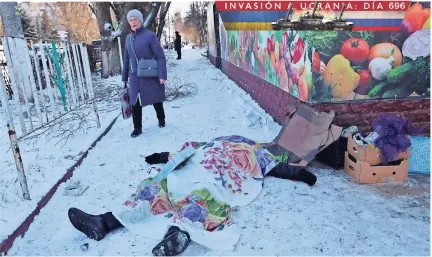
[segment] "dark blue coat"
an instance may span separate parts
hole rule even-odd
[[[165,84],[160,84],[159,79],[167,79],[166,59],[163,50],[155,33],[142,27],[136,32],[132,32],[127,36],[125,45],[123,63],[122,79],[124,82],[129,80],[130,88],[130,104],[135,105],[138,98],[138,94],[140,95],[141,105],[144,106],[165,101]],[[152,59],[156,57],[159,67],[159,78],[139,78],[136,76],[137,66],[137,61],[131,47],[134,49],[137,59]]]

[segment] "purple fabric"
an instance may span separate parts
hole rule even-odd
[[[383,163],[385,164],[396,159],[398,155],[402,152],[404,152],[411,146],[411,142],[408,136],[411,135],[416,135],[421,133],[423,129],[414,127],[412,123],[407,119],[392,114],[386,113],[381,113],[373,122],[372,126],[374,131],[378,133],[379,135],[374,142],[375,146],[381,151]]]
[[[127,37],[125,41],[125,46],[123,62],[122,81],[129,81],[130,85],[130,103],[134,106],[140,93],[141,105],[144,106],[165,101],[165,85],[159,84],[159,79],[167,79],[166,59],[163,50],[155,33],[142,27],[136,32],[131,32]],[[137,59],[152,59],[156,57],[159,67],[159,78],[138,78],[136,75],[137,65],[137,61],[131,47],[133,46]]]

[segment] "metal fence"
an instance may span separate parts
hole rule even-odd
[[[2,46],[0,46],[0,71],[3,78],[3,82],[6,90],[6,93],[7,99],[11,100],[13,96],[12,86],[11,85],[9,73],[7,67],[6,59],[5,59],[4,55],[4,51]],[[0,107],[1,105],[1,100],[3,99],[0,99]]]
[[[45,41],[34,42],[20,38],[2,37],[0,47],[0,98],[3,108],[7,110],[7,120],[8,134],[17,168],[24,199],[30,199],[26,178],[18,144],[19,140],[24,137],[52,122],[59,119],[70,112],[87,104],[91,105],[96,118],[97,127],[100,127],[99,117],[94,95],[91,74],[89,55],[87,48],[84,44],[63,42]]]
[[[1,38],[0,53],[0,59],[1,81],[5,90],[3,102],[14,107],[8,108],[10,123],[19,118],[21,131],[20,137],[24,136],[47,123],[92,100],[94,95],[92,84],[89,56],[86,46],[81,43],[54,42],[41,41],[35,42],[14,38]]]

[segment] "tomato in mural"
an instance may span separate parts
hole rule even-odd
[[[302,101],[317,102],[337,101],[374,98],[393,98],[421,96],[430,97],[430,3],[414,3],[409,8],[403,20],[400,30],[391,32],[385,31],[236,31],[225,31],[221,25],[222,45],[222,58],[255,75],[262,78],[298,98]]]

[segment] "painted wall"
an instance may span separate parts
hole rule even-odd
[[[381,31],[357,31],[353,32],[341,31],[246,31],[225,30],[222,21],[220,28],[222,58],[232,64],[266,81],[305,102],[313,103],[332,102],[361,99],[386,99],[418,97],[430,97],[430,11],[422,8],[430,8],[430,3],[422,3],[411,8],[407,13],[403,22],[404,26],[398,31],[393,32]]]

